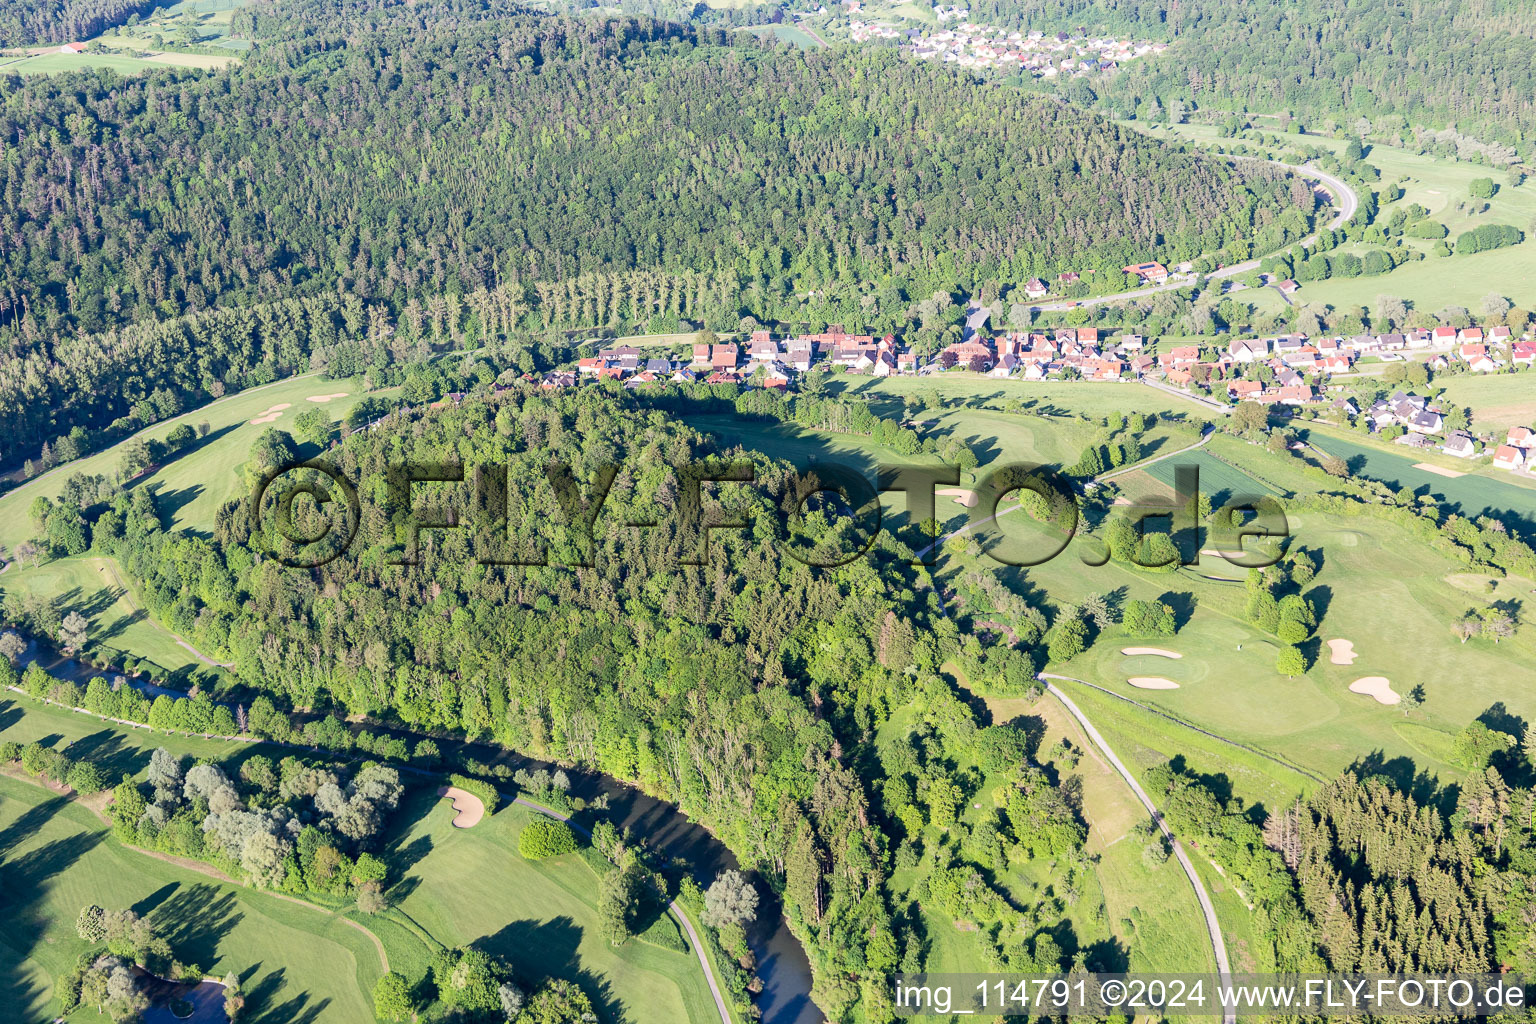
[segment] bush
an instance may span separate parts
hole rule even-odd
[[[518,849],[521,856],[530,861],[573,852],[577,847],[576,837],[568,825],[561,821],[538,814],[520,833],[518,839]]]
[[[21,755],[21,745],[15,741],[5,741],[0,743],[0,762],[10,762],[17,761]]]
[[[67,784],[80,795],[91,795],[105,789],[108,781],[105,775],[96,765],[83,761],[74,763],[67,776]]]
[[[493,786],[482,780],[459,774],[452,774],[447,777],[449,785],[463,790],[479,798],[485,806],[485,811],[487,815],[493,814],[499,805],[500,795]]]

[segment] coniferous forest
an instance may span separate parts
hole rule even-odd
[[[832,293],[849,323],[898,322],[916,301],[1020,284],[1039,274],[1112,268],[1154,257],[1172,261],[1235,246],[1266,252],[1302,235],[1310,222],[1281,170],[1177,154],[1074,108],[877,53],[810,54],[649,21],[590,22],[518,15],[492,4],[450,3],[339,10],[330,5],[277,5],[254,17],[265,44],[244,66],[224,73],[124,78],[108,73],[0,81],[7,159],[0,163],[0,332],[13,356],[0,367],[0,411],[20,419],[8,462],[78,425],[103,428],[163,386],[185,405],[206,401],[212,385],[257,363],[295,364],[266,323],[293,319],[278,302],[343,294],[396,315],[495,289],[518,308],[509,329],[634,323],[677,312],[718,329],[734,329],[745,314],[767,321],[795,317],[803,293]],[[207,318],[171,324],[215,309],[239,325],[226,331]],[[663,274],[663,289],[636,290],[634,274]]]

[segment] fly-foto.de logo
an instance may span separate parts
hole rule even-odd
[[[1246,540],[1288,537],[1289,525],[1279,502],[1269,495],[1230,495],[1215,509],[1200,492],[1198,465],[1176,466],[1172,491],[1104,505],[1085,484],[1052,468],[1024,462],[996,466],[962,489],[960,467],[939,464],[859,466],[825,462],[800,471],[766,473],[754,462],[709,460],[662,466],[650,462],[606,463],[579,473],[566,463],[550,462],[534,476],[516,476],[510,464],[401,463],[354,481],[329,462],[316,460],[277,467],[262,475],[238,517],[248,544],[293,568],[317,568],[357,548],[360,539],[391,565],[415,565],[430,557],[463,557],[482,565],[591,566],[620,531],[657,534],[677,565],[706,565],[712,557],[711,535],[730,533],[779,546],[786,555],[806,565],[832,569],[867,555],[887,531],[913,563],[932,566],[947,541],[960,537],[1000,564],[1036,567],[1069,551],[1089,567],[1116,559],[1149,568],[1198,564],[1202,551],[1244,568],[1262,568],[1279,560],[1279,545],[1247,544]],[[642,499],[637,481],[649,476],[662,481]],[[459,538],[453,545],[432,543],[439,535]]]

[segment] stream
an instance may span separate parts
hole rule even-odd
[[[664,861],[679,857],[691,866],[696,879],[706,887],[720,871],[740,867],[737,858],[719,839],[672,804],[650,796],[619,779],[582,769],[565,769],[573,784],[569,795],[591,801],[600,795],[608,799],[609,817],[620,829],[628,828]],[[755,880],[760,898],[758,915],[747,936],[757,960],[756,973],[764,986],[755,999],[763,1024],[820,1024],[825,1018],[811,1000],[812,972],[805,950],[790,930],[776,898],[760,878]],[[62,655],[31,640],[20,664],[38,659],[52,675],[85,685],[91,677],[121,674]],[[454,760],[450,750],[457,746],[465,755],[514,768],[553,770],[561,766],[522,756],[498,746],[435,737],[447,762]],[[168,689],[142,679],[128,679],[126,683],[151,696],[187,697],[184,691]]]

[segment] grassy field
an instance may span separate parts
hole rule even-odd
[[[186,672],[207,673],[217,671],[197,658],[191,650],[178,644],[176,636],[154,620],[136,600],[115,562],[109,558],[84,555],[46,562],[36,567],[13,566],[2,579],[6,588],[36,594],[55,603],[62,615],[76,610],[88,619],[86,657],[98,664],[117,663],[120,651],[131,651],[136,657],[153,661],[160,671],[151,670],[151,676],[159,681]]]
[[[821,48],[821,44],[818,40],[792,23],[760,26],[747,26],[736,30],[748,32],[761,38],[773,37],[805,49]]]
[[[1522,245],[1492,252],[1413,261],[1385,275],[1307,283],[1294,301],[1300,305],[1310,304],[1374,306],[1377,295],[1388,294],[1402,298],[1416,308],[1437,311],[1448,305],[1459,305],[1477,311],[1482,297],[1495,290],[1527,309],[1536,301],[1536,233],[1531,230],[1536,214],[1536,184],[1529,181],[1517,188],[1510,187],[1503,171],[1373,144],[1367,150],[1365,161],[1380,169],[1382,186],[1400,181],[1406,194],[1394,203],[1382,204],[1380,218],[1389,217],[1395,208],[1417,203],[1427,209],[1430,217],[1447,225],[1452,242],[1461,232],[1484,223],[1511,224],[1528,234]],[[1221,139],[1213,125],[1158,126],[1149,132],[1156,137],[1179,139],[1207,147],[1222,145],[1230,148],[1247,140]],[[1298,142],[1342,153],[1346,141],[1315,135],[1296,137],[1267,135],[1282,141],[1266,148],[1276,158]],[[1470,181],[1491,176],[1500,187],[1488,204],[1488,211],[1473,213]],[[1285,303],[1278,293],[1269,289],[1246,293],[1243,297],[1263,311],[1275,312]],[[1432,243],[1408,238],[1407,244],[1428,252]],[[1146,128],[1128,121],[1130,127]]]
[[[209,433],[150,473],[134,480],[131,486],[156,488],[167,527],[211,533],[216,508],[240,493],[243,486],[235,470],[243,463],[251,444],[268,426],[291,430],[293,418],[310,406],[308,398],[346,392],[348,396],[320,405],[339,421],[363,394],[361,380],[326,381],[315,375],[304,375],[230,396],[148,428],[141,436],[163,440],[173,425],[210,423]],[[35,532],[26,509],[38,494],[57,498],[67,477],[74,473],[114,475],[121,459],[120,446],[64,465],[0,496],[0,544],[9,552]],[[254,425],[249,421],[279,404],[287,404],[274,422]]]
[[[578,981],[593,998],[605,1020],[624,1020],[639,1024],[719,1021],[714,1003],[694,953],[668,950],[634,939],[615,949],[599,934],[596,910],[597,879],[581,854],[570,854],[540,862],[526,862],[515,852],[517,834],[536,812],[511,804],[471,830],[453,830],[448,802],[418,799],[400,808],[400,827],[390,846],[392,863],[402,875],[400,910],[447,945],[474,945],[505,956],[529,979],[550,975]]]
[[[253,1019],[277,1024],[292,1020],[351,1021],[371,1019],[362,998],[380,973],[372,941],[334,916],[202,876],[119,845],[94,813],[27,782],[0,777],[0,908],[20,919],[47,919],[38,943],[0,941],[0,966],[5,967],[11,1006],[35,1006],[41,1012],[52,977],[79,953],[72,926],[80,906],[92,901],[110,907],[134,904],[152,893],[181,919],[204,903],[221,908],[207,935],[198,914],[177,929],[188,945],[171,936],[176,952],[219,974],[233,968],[263,995]],[[551,974],[580,982],[604,1010],[604,1019],[634,1022],[710,1021],[719,1019],[694,953],[671,951],[637,939],[615,949],[597,933],[596,879],[583,856],[571,855],[540,863],[528,863],[515,853],[516,836],[534,812],[512,804],[470,831],[452,827],[453,809],[427,785],[408,777],[408,797],[392,817],[384,848],[391,865],[395,907],[380,917],[358,918],[383,942],[392,968],[414,979],[425,973],[433,940],[447,945],[474,944],[507,957],[529,983]],[[162,745],[177,755],[218,762],[232,775],[246,758],[258,752],[276,758],[289,752],[269,747],[134,730],[11,695],[0,699],[0,740],[41,741],[98,762],[111,774],[141,775],[154,748]],[[24,900],[18,894],[46,880],[45,896]],[[200,897],[175,896],[177,883]]]
[[[1145,819],[1145,811],[1116,772],[1088,744],[1087,738],[1058,702],[1048,697],[1033,701],[1019,698],[985,699],[994,724],[1026,716],[1040,729],[1040,757],[1052,770],[1081,777],[1083,814],[1090,827],[1086,849],[1098,861],[1090,877],[1079,879],[1080,892],[1068,901],[1065,916],[1071,934],[1057,934],[1075,948],[1088,949],[1102,967],[1123,966],[1135,971],[1214,971],[1213,957],[1195,895],[1173,864],[1150,866],[1142,860],[1143,841],[1133,830]],[[935,972],[974,970],[982,955],[978,937],[969,922],[958,925],[937,911],[922,915],[930,948],[927,970]],[[1063,881],[1061,864],[1041,860],[1013,863],[994,879],[1017,902],[1025,906],[1052,892],[1060,896]],[[1053,762],[1047,753],[1063,738],[1084,753],[1076,768]],[[903,734],[914,724],[905,708],[880,730],[881,741]],[[892,883],[899,892],[916,881],[916,871],[899,871]],[[971,805],[962,817],[974,822],[984,812]],[[987,806],[988,782],[972,802]],[[963,676],[952,666],[946,666],[964,686]]]
[[[1120,654],[1129,639],[1111,635],[1057,671],[1100,686],[1188,723],[1170,722],[1090,690],[1083,696],[1096,723],[1116,728],[1147,755],[1140,763],[1183,755],[1202,770],[1232,775],[1235,789],[1250,799],[1275,800],[1306,783],[1295,771],[1233,746],[1233,742],[1325,776],[1372,758],[1451,779],[1440,741],[1408,742],[1399,726],[1409,724],[1446,737],[1498,704],[1513,715],[1536,722],[1536,693],[1519,681],[1536,655],[1536,635],[1528,628],[1502,645],[1477,639],[1461,645],[1450,627],[1466,610],[1525,593],[1532,583],[1511,579],[1490,595],[1481,585],[1469,585],[1459,564],[1412,541],[1399,528],[1372,520],[1291,513],[1292,542],[1318,555],[1323,568],[1308,593],[1325,616],[1320,635],[1308,648],[1311,666],[1306,676],[1289,681],[1274,671],[1275,643],[1241,620],[1243,588],[1202,579],[1199,574],[1242,576],[1223,561],[1202,559],[1198,568],[1172,574],[1139,573],[1112,564],[1089,571],[1065,557],[1027,571],[1026,583],[1059,605],[1080,601],[1088,592],[1169,601],[1187,617],[1177,638],[1157,644],[1185,655],[1179,660]],[[1367,675],[1386,675],[1399,694],[1422,684],[1427,702],[1410,716],[1347,690],[1349,682]],[[1353,666],[1333,666],[1321,641],[1337,637],[1353,641],[1358,656]],[[1141,691],[1125,681],[1136,675],[1164,676],[1180,684],[1177,690]],[[1214,734],[1202,737],[1189,724]]]
[[[76,936],[74,924],[81,907],[93,903],[112,909],[130,907],[152,919],[180,959],[197,964],[209,975],[239,974],[249,1002],[243,1020],[269,1023],[371,1020],[372,1008],[364,993],[382,970],[371,940],[335,915],[222,881],[121,846],[92,811],[36,785],[0,776],[0,914],[8,924],[0,936],[0,1000],[11,1020],[52,1019],[51,979],[68,970],[88,945]],[[92,1010],[81,1010],[71,1018],[99,1020]]]
[[[234,11],[247,4],[250,0],[179,0],[156,9],[135,26],[121,26],[103,33],[96,38],[107,46],[126,46],[144,50],[157,50],[186,43],[185,32],[189,27],[196,33],[198,46],[223,48],[237,54],[249,49],[250,40],[231,35]],[[161,47],[154,46],[157,34],[161,40]]]
[[[1460,460],[1453,458],[1427,459],[1417,454],[1400,455],[1374,444],[1355,440],[1342,432],[1324,428],[1308,430],[1308,439],[1314,446],[1347,460],[1353,472],[1387,483],[1395,488],[1408,487],[1419,493],[1429,493],[1462,514],[1472,516],[1488,513],[1502,518],[1515,517],[1524,518],[1536,526],[1536,496],[1526,479],[1493,469],[1488,459]],[[1452,466],[1468,475],[1453,478],[1413,467],[1419,463]]]
[[[1436,378],[1435,386],[1444,388],[1443,400],[1472,409],[1473,428],[1478,431],[1493,431],[1502,439],[1513,426],[1536,427],[1536,377],[1527,372],[1516,374],[1467,374]]]

